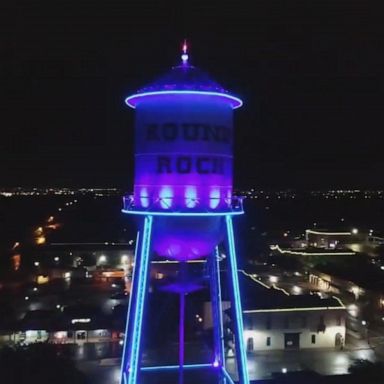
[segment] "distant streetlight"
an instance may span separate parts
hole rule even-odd
[[[357,305],[353,304],[350,304],[347,308],[349,314],[354,317],[357,317],[358,313],[358,309]]]
[[[358,229],[357,228],[353,228],[352,230],[352,234],[356,235],[357,233],[358,235]]]
[[[361,323],[364,328],[363,330],[364,332],[364,337],[367,341],[368,345],[370,345],[369,333],[368,326],[368,322],[364,320],[362,320]]]
[[[286,374],[287,372],[287,368],[283,367],[285,368],[281,368],[283,369],[281,370],[283,374]]]
[[[38,261],[35,261],[34,264],[37,268],[40,264]]]
[[[269,276],[269,279],[270,283],[274,283],[273,284],[278,282],[278,277],[274,276]]]
[[[298,286],[293,286],[292,291],[294,294],[300,294],[302,291],[302,289]]]

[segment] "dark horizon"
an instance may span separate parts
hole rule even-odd
[[[133,157],[133,111],[124,105],[124,98],[163,73],[179,62],[180,44],[185,36],[190,42],[192,63],[204,70],[225,87],[244,100],[244,106],[235,113],[235,185],[240,188],[257,187],[310,189],[315,188],[384,188],[384,183],[379,176],[384,171],[384,155],[381,146],[383,60],[384,56],[379,46],[379,37],[383,29],[377,12],[365,3],[336,1],[331,4],[281,4],[259,1],[255,11],[245,6],[237,8],[220,3],[220,7],[181,3],[173,9],[154,4],[149,7],[125,4],[86,7],[82,4],[10,6],[9,33],[2,43],[3,59],[0,67],[2,112],[1,117],[0,166],[1,186],[77,186],[112,185],[128,189],[132,187]]]

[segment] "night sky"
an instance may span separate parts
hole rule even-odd
[[[382,13],[377,9],[368,9],[368,1],[273,1],[269,0],[205,2],[194,1],[178,2],[126,0],[120,2],[108,1],[44,2],[26,1],[2,8],[5,29],[0,38],[0,186],[117,186],[131,189],[133,165],[133,111],[124,106],[124,97],[157,77],[179,62],[180,43],[185,36],[190,42],[192,63],[204,70],[225,87],[243,98],[245,106],[236,111],[236,186],[284,188],[384,187],[383,114],[383,70],[384,66]]]

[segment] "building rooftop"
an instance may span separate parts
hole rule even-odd
[[[330,308],[334,309],[338,308],[343,309],[344,307],[342,303],[339,299],[333,297],[327,298],[322,298],[317,295],[306,294],[300,295],[294,295],[288,294],[283,290],[276,288],[267,288],[257,282],[257,280],[250,275],[244,273],[240,273],[240,288],[242,291],[243,303],[243,311],[256,311],[282,309],[311,309]]]

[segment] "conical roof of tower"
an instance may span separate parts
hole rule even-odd
[[[194,66],[184,64],[179,66],[174,67],[168,72],[150,84],[140,89],[138,93],[150,92],[167,91],[173,90],[174,91],[203,91],[208,92],[229,93],[221,85],[211,78],[208,74]]]
[[[157,98],[167,96],[168,98],[171,96],[191,95],[201,97],[205,97],[216,101],[225,103],[234,109],[238,108],[242,105],[242,101],[238,98],[232,95],[219,84],[215,81],[211,79],[209,75],[197,68],[189,64],[186,41],[183,47],[182,64],[174,67],[168,72],[152,83],[140,89],[134,94],[126,98],[126,104],[134,109],[141,103],[147,100],[160,100]]]

